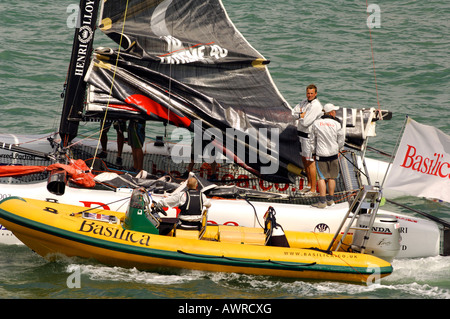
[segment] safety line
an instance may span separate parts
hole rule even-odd
[[[94,156],[94,160],[92,162],[90,169],[92,170],[96,160],[98,151],[101,141],[101,137],[103,133],[107,114],[110,102],[110,100],[112,96],[112,92],[114,85],[117,67],[118,67],[118,63],[121,50],[121,45],[123,37],[126,20],[129,0],[127,0],[126,3],[122,28],[120,36],[119,45],[119,49],[118,47],[116,61],[109,93],[108,99],[104,116],[102,124],[98,141],[97,146],[95,150]]]
[[[373,41],[372,36],[371,29],[369,26],[369,33],[371,49],[373,65],[374,76],[376,95],[378,108],[377,112],[378,111],[380,119],[383,120],[383,117],[381,113],[381,108],[379,100],[379,96],[377,82],[376,69],[375,64],[375,60],[373,46]],[[367,17],[369,17],[368,6],[368,0],[366,0],[366,7]]]

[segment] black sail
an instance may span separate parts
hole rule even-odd
[[[156,120],[187,128],[207,140],[214,135],[214,146],[231,161],[238,163],[256,175],[273,182],[289,182],[301,172],[300,146],[291,108],[277,89],[267,68],[269,61],[253,48],[231,22],[220,0],[131,0],[127,1],[109,0],[102,3],[100,29],[119,45],[119,49],[98,48],[85,78],[89,85],[84,117],[103,118],[106,112],[108,118]],[[371,108],[359,109],[347,109],[341,108],[337,116],[344,125],[346,133],[346,145],[357,150],[364,150],[368,136],[375,136],[375,120],[390,119],[392,113]]]
[[[120,45],[120,50],[105,49],[98,51],[85,80],[90,83],[86,116],[98,116],[108,108],[108,117],[127,118],[166,121],[193,131],[213,129],[219,130],[221,137],[215,141],[224,155],[265,179],[278,182],[289,182],[291,173],[299,173],[300,162],[298,138],[290,107],[277,89],[267,69],[268,61],[246,41],[230,20],[220,0],[176,0],[154,1],[133,0],[128,2],[107,0],[103,5],[100,28],[103,32]]]

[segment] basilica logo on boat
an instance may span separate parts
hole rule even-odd
[[[393,163],[385,182],[384,187],[409,194],[415,196],[430,198],[435,198],[449,202],[450,200],[450,192],[447,191],[450,184],[450,136],[436,128],[418,123],[409,117]]]
[[[146,234],[142,234],[134,232],[129,231],[123,228],[111,227],[107,226],[102,223],[101,224],[84,220],[77,231],[84,233],[91,233],[89,234],[105,237],[109,239],[114,239],[124,241],[133,244],[137,244],[148,247],[150,244],[150,235]]]
[[[261,167],[260,174],[273,174],[277,172],[279,167],[279,128],[273,128],[269,129],[265,128],[249,128],[244,132],[231,128],[226,128],[225,132],[215,128],[202,129],[202,121],[195,120],[194,123],[194,134],[192,138],[190,131],[184,128],[177,128],[172,132],[171,139],[175,144],[171,151],[172,160],[176,163],[187,163],[191,162],[198,163],[225,163],[237,163],[243,165],[258,163]]]
[[[444,154],[434,153],[433,156],[427,156],[427,154],[418,150],[415,146],[407,144],[407,149],[404,158],[403,163],[399,166],[424,174],[433,175],[437,177],[444,178],[450,178],[450,164],[448,161],[444,161]]]

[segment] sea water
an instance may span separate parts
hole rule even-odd
[[[449,5],[444,1],[348,1],[338,0],[304,1],[296,0],[276,1],[222,0],[229,16],[248,41],[270,61],[269,69],[276,85],[291,107],[305,98],[305,87],[311,83],[317,84],[320,102],[353,108],[372,107],[393,111],[393,120],[377,122],[377,136],[370,139],[370,145],[388,153],[393,153],[406,115],[421,123],[434,126],[450,135],[450,71]],[[71,258],[53,262],[46,261],[24,246],[0,246],[0,298],[52,299],[57,298],[164,298],[262,299],[267,300],[283,299],[450,299],[450,256],[394,260],[394,274],[372,285],[285,279],[280,278],[194,271],[184,271],[169,273],[149,272],[107,266],[90,261]],[[0,1],[0,133],[31,134],[49,134],[58,128],[62,102],[61,95],[66,76],[74,30],[70,28],[71,5],[77,5],[75,1]],[[445,204],[408,196],[396,200],[403,204],[450,221],[450,208]],[[147,126],[147,136],[164,133],[163,125]],[[383,209],[419,216],[403,208],[387,203]],[[103,36],[96,38],[96,45],[115,45]],[[80,132],[93,130],[95,124],[87,124],[80,127]],[[377,153],[367,155],[377,159],[390,160]]]

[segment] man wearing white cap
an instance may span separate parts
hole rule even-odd
[[[319,202],[311,206],[319,208],[324,208],[328,206],[334,205],[334,192],[336,184],[335,180],[339,174],[339,168],[338,157],[339,151],[344,147],[345,137],[340,122],[335,118],[336,112],[339,108],[330,103],[323,106],[324,115],[313,123],[309,139],[310,144],[312,151],[316,156],[316,166],[319,179],[318,183],[319,193]],[[327,183],[328,185],[328,196],[327,193]]]

